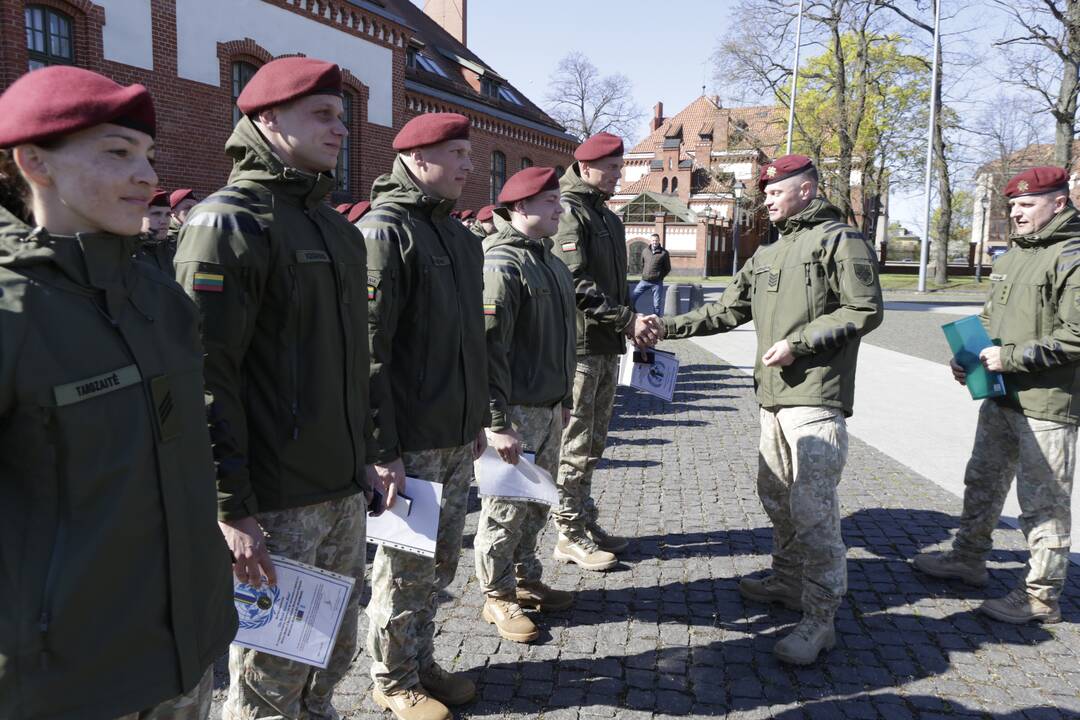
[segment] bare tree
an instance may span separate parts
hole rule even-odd
[[[550,79],[547,97],[548,113],[572,134],[584,139],[601,132],[610,132],[627,139],[635,138],[644,114],[634,101],[632,94],[632,83],[628,77],[618,73],[602,76],[600,70],[581,52],[572,52],[560,61]]]
[[[1041,106],[1049,111],[1055,122],[1054,164],[1071,170],[1073,158],[1073,139],[1075,135],[1078,100],[1080,96],[1080,0],[993,0],[1008,15],[1014,26],[1008,37],[994,44],[1006,50],[1009,63],[1008,75],[1002,80],[1023,88],[1039,98]]]

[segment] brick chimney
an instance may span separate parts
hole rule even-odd
[[[463,45],[467,46],[467,0],[424,0],[423,12],[433,19],[446,31]]]
[[[662,102],[658,102],[654,107],[654,115],[650,125],[650,130],[653,131],[657,130],[663,123],[665,119],[663,115],[663,106]]]

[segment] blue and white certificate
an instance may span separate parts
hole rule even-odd
[[[350,578],[286,558],[272,555],[278,583],[272,587],[265,584],[257,588],[234,581],[234,602],[239,618],[239,630],[233,643],[239,645],[321,668],[327,667],[355,580]]]

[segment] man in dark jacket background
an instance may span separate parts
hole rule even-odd
[[[663,280],[671,272],[670,256],[667,250],[661,245],[659,235],[653,232],[650,245],[642,251],[641,257],[643,265],[641,279],[632,292],[630,307],[635,307],[641,295],[648,291],[652,292],[655,315],[662,316],[664,308],[664,291]]]

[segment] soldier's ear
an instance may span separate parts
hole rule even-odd
[[[53,182],[44,151],[36,145],[20,145],[13,148],[12,157],[19,171],[29,184],[45,187],[53,186]]]
[[[277,129],[277,114],[275,108],[268,108],[260,111],[255,118],[259,123],[269,129],[276,131]]]

